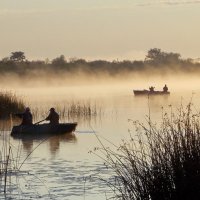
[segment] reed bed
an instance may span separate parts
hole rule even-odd
[[[22,99],[20,98],[14,93],[6,91],[7,92],[1,91],[0,94],[0,118],[3,119],[9,118],[12,113],[16,113],[24,111],[25,107],[25,105]]]
[[[78,102],[79,103],[72,102],[68,107],[67,111],[67,115],[70,117],[77,116],[77,117],[84,116],[96,116],[97,114],[97,110],[96,105],[91,105],[88,101],[88,103],[82,105],[82,104]]]
[[[106,166],[114,172],[112,178],[105,180],[114,193],[113,199],[132,200],[136,199],[141,200],[195,200],[200,199],[200,118],[199,113],[194,114],[191,103],[185,108],[181,107],[176,113],[171,112],[170,115],[166,113],[162,115],[162,121],[160,126],[159,126],[152,122],[150,116],[147,120],[147,126],[137,121],[131,121],[136,129],[130,135],[130,140],[121,142],[123,143],[118,147],[113,144],[116,148],[115,150],[105,147],[103,143],[99,140],[101,144],[101,148],[98,148],[98,154],[96,151],[92,152],[104,159],[104,161]]]
[[[54,105],[55,110],[57,111],[60,116],[60,120],[63,121],[74,121],[89,120],[92,118],[96,118],[97,116],[101,116],[103,113],[102,108],[99,106],[98,108],[96,104],[92,104],[91,102],[77,102],[71,101],[69,102],[65,102],[61,105],[56,103]],[[34,107],[32,108],[32,112],[34,120],[35,121],[37,121],[41,119],[45,119],[49,113],[49,110],[51,106],[44,106],[40,108],[36,107]]]

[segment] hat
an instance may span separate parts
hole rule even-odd
[[[55,108],[52,107],[52,109],[51,107],[49,111],[55,111]]]
[[[31,108],[27,107],[26,106],[25,111],[30,111],[30,109]]]

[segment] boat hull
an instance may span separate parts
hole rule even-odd
[[[138,96],[139,95],[168,95],[171,93],[169,92],[160,91],[156,91],[142,90],[133,90],[134,94],[134,95]]]
[[[12,128],[11,135],[12,136],[16,138],[21,138],[29,136],[40,137],[55,135],[65,134],[66,133],[70,133],[76,130],[77,123],[60,123],[62,124],[55,125],[47,124],[43,124],[27,126],[15,126]]]

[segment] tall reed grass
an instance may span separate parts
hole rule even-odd
[[[6,91],[8,92],[1,91],[0,94],[0,118],[3,119],[9,118],[10,114],[24,111],[25,107],[25,105],[22,99],[17,96],[17,95],[11,92]]]
[[[113,199],[132,200],[195,200],[200,199],[200,118],[199,113],[194,114],[191,103],[186,108],[180,107],[176,113],[171,112],[170,114],[164,113],[162,116],[162,121],[160,126],[159,126],[152,122],[150,116],[147,121],[147,126],[137,121],[131,121],[136,129],[133,133],[130,134],[130,140],[121,142],[123,143],[114,150],[110,148],[105,147],[101,141],[102,147],[99,149],[104,156],[100,158],[105,159],[105,165],[113,170],[113,178],[106,181],[114,193]],[[96,154],[99,155],[100,151]]]
[[[76,121],[89,120],[92,118],[96,118],[97,116],[101,116],[103,113],[102,109],[99,105],[97,108],[96,104],[92,104],[91,102],[77,102],[72,101],[68,102],[64,102],[63,105],[61,105],[56,103],[51,107],[55,107],[55,109],[58,113],[61,121]],[[44,106],[39,108],[37,107],[33,107],[32,110],[34,121],[38,121],[38,120],[46,118],[49,113],[50,106]]]

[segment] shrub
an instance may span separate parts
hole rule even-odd
[[[198,114],[193,114],[191,107],[191,103],[184,110],[181,106],[176,115],[173,113],[169,114],[163,114],[161,125],[158,129],[157,125],[153,124],[150,118],[147,120],[148,125],[132,121],[136,128],[135,137],[131,133],[131,138],[129,142],[124,141],[117,150],[111,150],[111,148],[107,148],[101,143],[103,148],[101,150],[106,155],[105,162],[106,165],[113,170],[114,175],[112,181],[109,179],[108,184],[114,192],[114,199],[133,200],[169,200],[200,199],[200,123]]]

